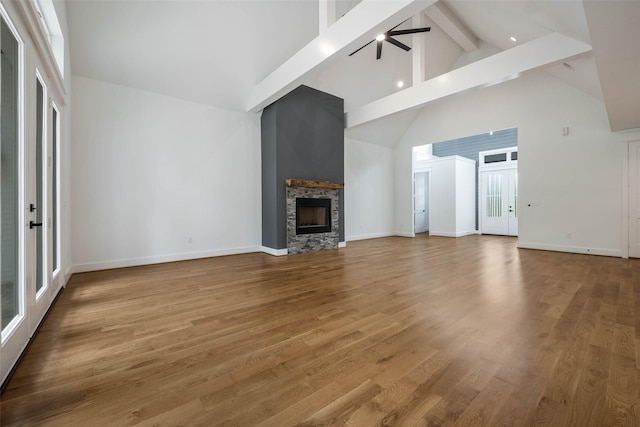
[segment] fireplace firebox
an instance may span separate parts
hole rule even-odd
[[[305,234],[331,232],[331,199],[323,198],[296,198],[296,234]]]

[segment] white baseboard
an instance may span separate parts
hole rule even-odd
[[[429,230],[429,235],[432,236],[453,237],[460,237],[477,234],[479,233],[475,230],[471,231],[455,232],[442,232]]]
[[[63,287],[67,287],[66,286],[71,277],[74,273],[74,266],[72,265],[70,265],[67,269],[64,274]]]
[[[389,237],[394,236],[394,233],[388,232],[390,233],[374,233],[372,234],[354,235],[349,236],[345,239],[348,241],[354,241],[372,239],[378,238]]]
[[[519,241],[517,245],[518,248],[527,249],[531,249],[552,251],[572,253],[583,254],[617,257],[622,257],[623,254],[621,250],[597,248],[592,248],[572,246],[557,245],[540,243],[525,242]]]
[[[256,252],[260,252],[260,247],[242,247],[237,248],[218,250],[195,252],[138,258],[116,260],[80,264],[76,264],[70,267],[71,273],[77,273],[118,268],[146,265],[187,260],[240,254]]]
[[[394,236],[403,237],[407,237],[411,238],[415,237],[415,233],[411,232],[403,232],[397,231],[392,234]]]
[[[338,247],[339,248],[345,248],[346,246],[346,241],[342,242],[339,242]]]
[[[260,251],[273,256],[281,256],[288,255],[288,249],[276,249],[268,247],[262,246],[261,245]]]

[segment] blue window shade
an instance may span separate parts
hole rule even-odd
[[[456,155],[468,158],[476,161],[476,229],[478,229],[478,178],[479,152],[504,148],[515,147],[518,145],[517,140],[517,128],[513,128],[492,132],[492,136],[488,133],[441,142],[432,144],[432,152],[434,156],[443,157]]]

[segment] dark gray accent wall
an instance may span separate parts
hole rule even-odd
[[[513,128],[498,131],[494,131],[492,135],[488,133],[446,141],[432,144],[432,155],[442,157],[456,155],[468,158],[476,161],[476,229],[478,229],[478,180],[479,152],[504,148],[515,147],[518,145],[517,136],[517,128]]]
[[[262,147],[262,245],[274,249],[283,249],[287,248],[286,190],[285,179],[292,178],[344,183],[344,103],[342,99],[306,86],[301,86],[264,109],[261,119]],[[339,235],[340,241],[344,241],[344,191],[340,190]]]

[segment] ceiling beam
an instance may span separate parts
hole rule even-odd
[[[521,73],[553,63],[563,61],[591,50],[591,46],[558,33],[553,33],[504,51],[411,87],[358,108],[345,114],[345,123],[347,128],[352,127],[412,108],[420,107],[428,103],[475,88],[491,86],[518,77]]]
[[[383,32],[414,15],[435,2],[435,0],[396,0],[392,1],[364,0],[355,7],[294,55],[253,88],[248,100],[246,109],[250,112],[258,112],[303,83],[305,77],[313,71],[324,65],[334,56],[349,53],[375,37],[379,33]]]
[[[610,127],[613,132],[640,128],[640,84],[638,84],[640,73],[640,56],[638,46],[640,38],[640,28],[638,24],[640,15],[640,2],[634,1],[597,2],[593,1],[583,1],[584,9],[589,29],[590,39],[593,45],[593,52]]]
[[[425,14],[448,35],[468,53],[478,50],[479,42],[478,38],[469,30],[467,26],[462,23],[445,4],[441,2],[437,2],[425,10]]]
[[[416,84],[424,82],[426,79],[426,46],[425,33],[417,33],[412,35],[412,84]],[[423,13],[420,13],[413,16],[412,20],[413,28],[418,28],[425,27],[425,21]]]
[[[336,22],[336,5],[335,0],[319,0],[319,33],[325,32],[324,31]]]

